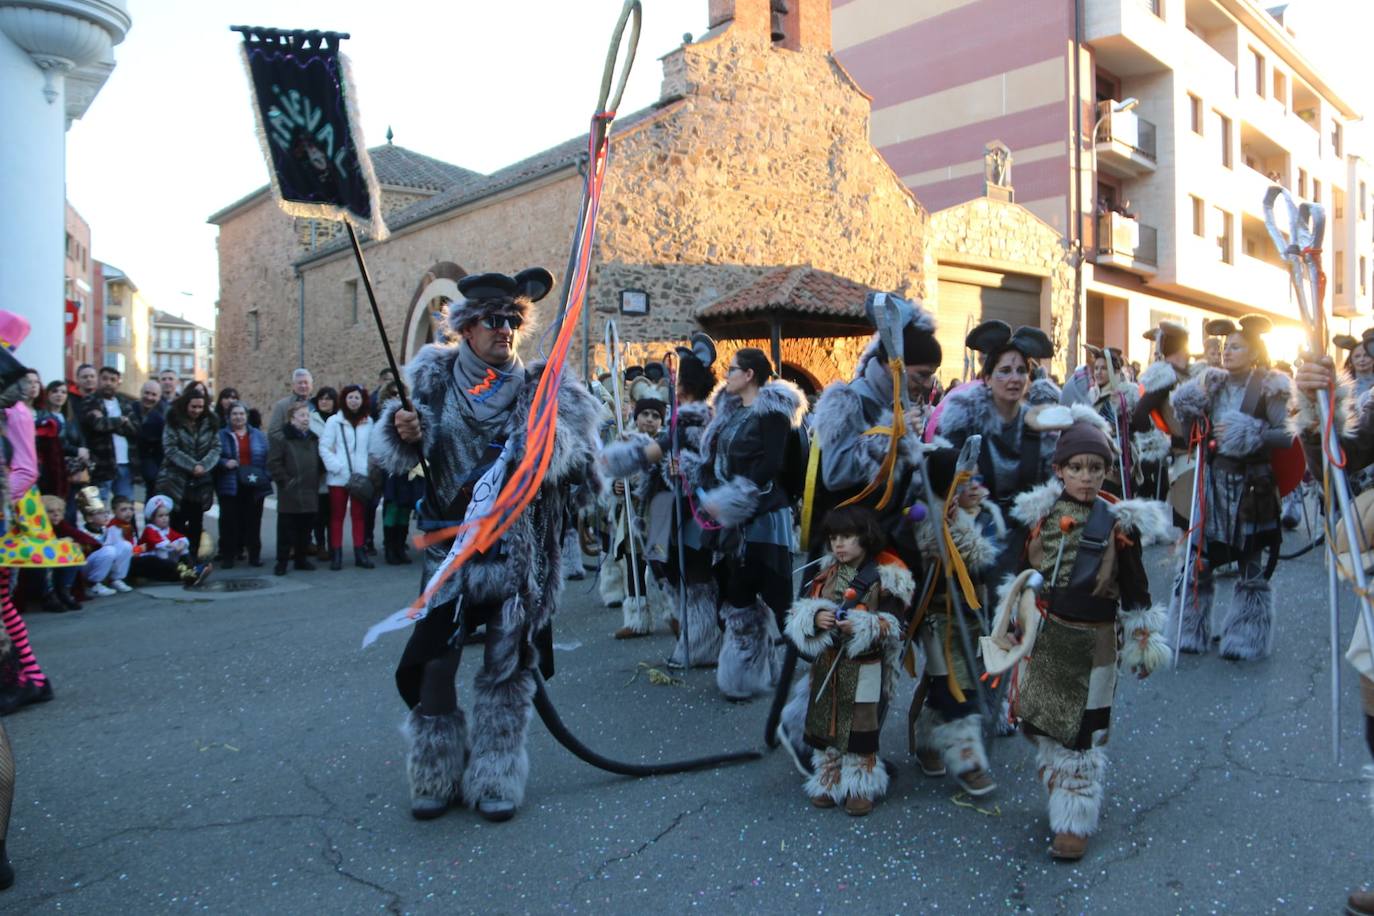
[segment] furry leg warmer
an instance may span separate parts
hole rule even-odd
[[[1238,579],[1235,585],[1231,605],[1222,624],[1221,654],[1224,658],[1236,660],[1255,660],[1268,656],[1272,648],[1274,607],[1272,585],[1261,576]]]
[[[756,601],[748,607],[723,606],[726,632],[717,667],[717,683],[720,690],[730,700],[744,700],[766,691],[774,684],[775,676],[773,635],[775,630],[772,612],[761,602]]]
[[[615,607],[621,605],[626,596],[626,583],[623,564],[609,555],[604,555],[598,575],[598,592],[606,607]]]
[[[936,720],[930,729],[930,745],[939,751],[949,773],[956,776],[975,770],[987,770],[989,765],[982,739],[981,715],[974,714],[947,721]]]
[[[571,528],[564,532],[562,547],[561,564],[562,575],[565,579],[580,580],[585,578],[586,572],[583,564],[581,544],[576,528]]]
[[[463,779],[463,797],[468,805],[475,807],[482,798],[505,800],[519,806],[523,801],[529,766],[526,744],[526,730],[532,714],[532,702],[535,690],[532,672],[519,667],[506,680],[500,680],[485,666],[475,679],[471,757]]]
[[[921,710],[915,724],[915,746],[918,751],[937,750],[934,737],[934,730],[943,720],[938,713],[928,705],[924,705]]]
[[[842,775],[842,755],[836,750],[828,748],[824,750],[812,749],[811,754],[812,771],[803,784],[803,790],[809,798],[829,797],[838,804],[842,804],[845,797],[841,787]]]
[[[1210,649],[1210,625],[1214,594],[1214,577],[1209,569],[1200,575],[1182,568],[1176,577],[1170,600],[1168,628],[1165,635],[1166,641],[1173,638],[1178,631],[1179,603],[1181,596],[1182,577],[1185,573],[1193,577],[1186,606],[1182,610],[1183,615],[1180,651],[1192,654],[1204,654]]]
[[[1053,833],[1066,833],[1081,837],[1091,836],[1098,828],[1104,792],[1106,757],[1099,747],[1084,751],[1071,750],[1044,736],[1036,736],[1039,776],[1048,793],[1049,823]]]
[[[888,790],[890,778],[885,766],[876,754],[865,754],[845,753],[840,760],[840,771],[839,796],[836,800],[858,798],[873,802],[883,797]]]
[[[422,716],[417,707],[411,709],[401,727],[407,745],[406,770],[412,799],[422,798],[448,802],[458,800],[469,752],[465,719],[462,709],[435,716]]]
[[[682,629],[669,663],[671,667],[686,668],[688,659],[688,640],[690,640],[690,660],[693,667],[714,667],[721,651],[723,633],[717,616],[718,598],[716,586],[712,583],[697,583],[686,585],[686,605],[682,612]]]
[[[645,597],[625,597],[622,602],[622,610],[623,628],[637,634],[646,634],[651,632],[653,628],[652,616],[648,604],[649,599]]]
[[[778,728],[778,736],[784,745],[784,749],[800,771],[809,772],[805,764],[811,752],[810,746],[805,743],[804,739],[810,696],[810,670],[806,668],[803,660],[799,659],[787,700],[781,712]]]
[[[646,587],[647,609],[652,618],[665,623],[677,619],[678,615],[676,606],[677,598],[675,590],[671,589],[666,582],[660,579],[650,571],[646,573]]]

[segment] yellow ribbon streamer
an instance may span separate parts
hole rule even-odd
[[[809,551],[811,542],[810,537],[810,531],[814,507],[814,502],[821,452],[819,438],[813,436],[808,456],[804,491],[802,504],[801,527],[801,543],[803,551]]]
[[[904,368],[900,359],[894,358],[889,361],[889,368],[893,384],[893,420],[890,428],[883,428],[889,436],[889,448],[877,474],[860,493],[841,503],[841,507],[850,505],[860,502],[876,491],[880,484],[884,485],[883,493],[875,508],[880,510],[886,508],[891,501],[895,485],[895,477],[894,472],[898,456],[899,444],[905,425],[902,391],[904,380]]]

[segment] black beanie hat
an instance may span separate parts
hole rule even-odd
[[[903,360],[906,366],[929,364],[937,367],[942,364],[942,348],[932,331],[908,323],[903,329]],[[879,344],[875,356],[884,363],[889,359],[885,347]]]
[[[666,406],[663,401],[656,398],[649,398],[645,397],[636,401],[634,405],[634,415],[636,418],[640,414],[647,411],[657,413],[661,420],[666,416]]]
[[[1101,456],[1109,466],[1115,461],[1115,454],[1112,444],[1100,427],[1091,421],[1077,420],[1074,424],[1060,433],[1052,459],[1053,464],[1062,466],[1075,455],[1088,454]]]

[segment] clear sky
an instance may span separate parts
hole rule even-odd
[[[505,0],[501,3],[404,0],[129,0],[133,29],[115,52],[118,66],[84,118],[74,123],[68,134],[68,198],[91,225],[93,255],[128,272],[153,305],[211,326],[219,284],[214,229],[205,217],[267,182],[266,169],[254,135],[249,93],[230,23],[350,31],[344,46],[352,61],[367,144],[382,144],[389,125],[398,145],[485,173],[584,132],[594,104],[611,31],[622,0]],[[1289,5],[1303,17],[1299,40],[1316,66],[1330,71],[1356,106],[1374,118],[1374,82],[1369,77],[1370,42],[1374,31],[1374,0],[1295,0]],[[706,28],[707,0],[644,0],[644,30],[623,111],[633,111],[657,99],[661,75],[659,57],[679,44],[685,31],[699,36]]]

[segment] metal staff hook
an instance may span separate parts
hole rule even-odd
[[[1265,194],[1264,207],[1266,228],[1279,254],[1288,263],[1292,283],[1309,337],[1306,357],[1316,359],[1328,351],[1323,310],[1324,279],[1319,258],[1325,227],[1325,211],[1320,205],[1305,203],[1297,206],[1286,188],[1274,184]],[[1361,541],[1343,458],[1337,456],[1339,442],[1330,442],[1333,409],[1330,390],[1318,390],[1316,398],[1321,434],[1321,450],[1324,474],[1336,496],[1341,517],[1352,552]],[[1339,708],[1340,691],[1339,604],[1336,590],[1329,587],[1332,696],[1332,747],[1334,759],[1338,762],[1340,753]],[[1374,610],[1370,603],[1368,578],[1359,556],[1353,556],[1351,566],[1359,604],[1360,618],[1367,634],[1374,634]],[[1289,231],[1286,238],[1277,223],[1273,208],[1281,197],[1289,207]],[[1327,536],[1327,560],[1333,571],[1339,568],[1335,538]]]

